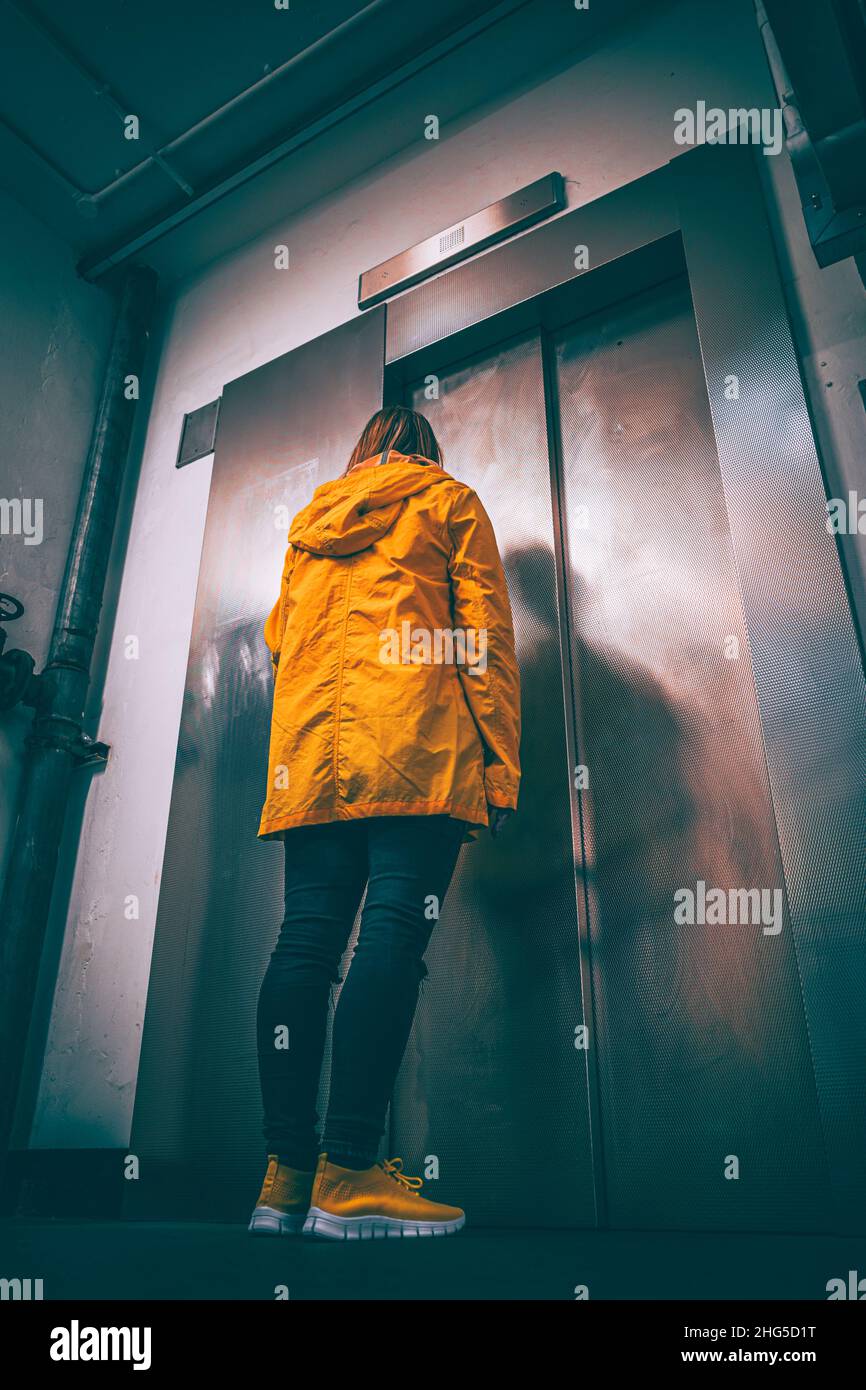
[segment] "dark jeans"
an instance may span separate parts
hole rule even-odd
[[[321,1149],[375,1163],[387,1108],[412,1023],[421,981],[428,973],[422,958],[453,874],[466,823],[443,815],[368,818],[292,828],[285,837],[285,916],[259,993],[257,1039],[266,1150],[303,1171],[315,1168],[318,1154],[316,1101],[324,1049],[331,984],[340,982],[339,966],[366,886],[367,892],[357,942],[334,1014],[329,1101]]]

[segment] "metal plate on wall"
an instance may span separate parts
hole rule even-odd
[[[211,454],[214,449],[218,426],[220,402],[219,398],[184,416],[176,466],[180,468]]]
[[[470,256],[478,253],[496,242],[514,235],[562,208],[565,203],[564,183],[561,174],[555,172],[537,180],[413,246],[362,274],[360,278],[358,299],[359,307],[367,308]]]

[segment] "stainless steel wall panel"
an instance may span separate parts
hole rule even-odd
[[[862,1023],[866,994],[866,683],[835,539],[826,528],[826,495],[754,164],[764,156],[747,148],[701,151],[686,169],[673,165],[684,242],[750,645],[809,1031],[836,1202],[836,1228],[866,1230],[866,1030]],[[738,400],[726,396],[726,379],[733,373],[739,381]]]
[[[244,1220],[262,1179],[264,1147],[256,1056],[255,1011],[259,986],[282,919],[283,846],[256,840],[265,789],[273,677],[261,627],[278,594],[289,522],[317,485],[340,473],[369,414],[381,405],[384,313],[376,309],[227,385],[223,394],[190,648],[131,1140],[141,1165],[140,1180],[127,1184],[127,1216]]]
[[[622,1227],[824,1229],[829,1221],[827,1169],[760,724],[723,491],[687,283],[663,286],[561,334],[557,341],[565,542],[580,746],[589,772],[584,811],[591,956],[610,1223]],[[690,888],[699,900],[701,882],[709,889],[764,891],[763,916],[741,913],[737,923],[677,923],[677,892]],[[741,1166],[737,1178],[725,1172],[734,1160]]]

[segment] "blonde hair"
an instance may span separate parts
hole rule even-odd
[[[363,461],[392,447],[407,455],[419,455],[441,466],[444,456],[429,421],[423,416],[407,407],[397,406],[387,406],[372,415],[362,431],[348,462],[346,473]]]

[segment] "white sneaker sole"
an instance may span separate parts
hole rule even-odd
[[[247,1230],[253,1234],[278,1236],[293,1235],[300,1235],[303,1230],[306,1214],[290,1214],[265,1206],[260,1206],[255,1208]]]
[[[414,1221],[382,1216],[343,1217],[326,1212],[316,1207],[311,1207],[303,1226],[303,1235],[335,1240],[360,1240],[417,1237],[437,1237],[453,1235],[465,1225],[465,1214],[450,1221]]]

